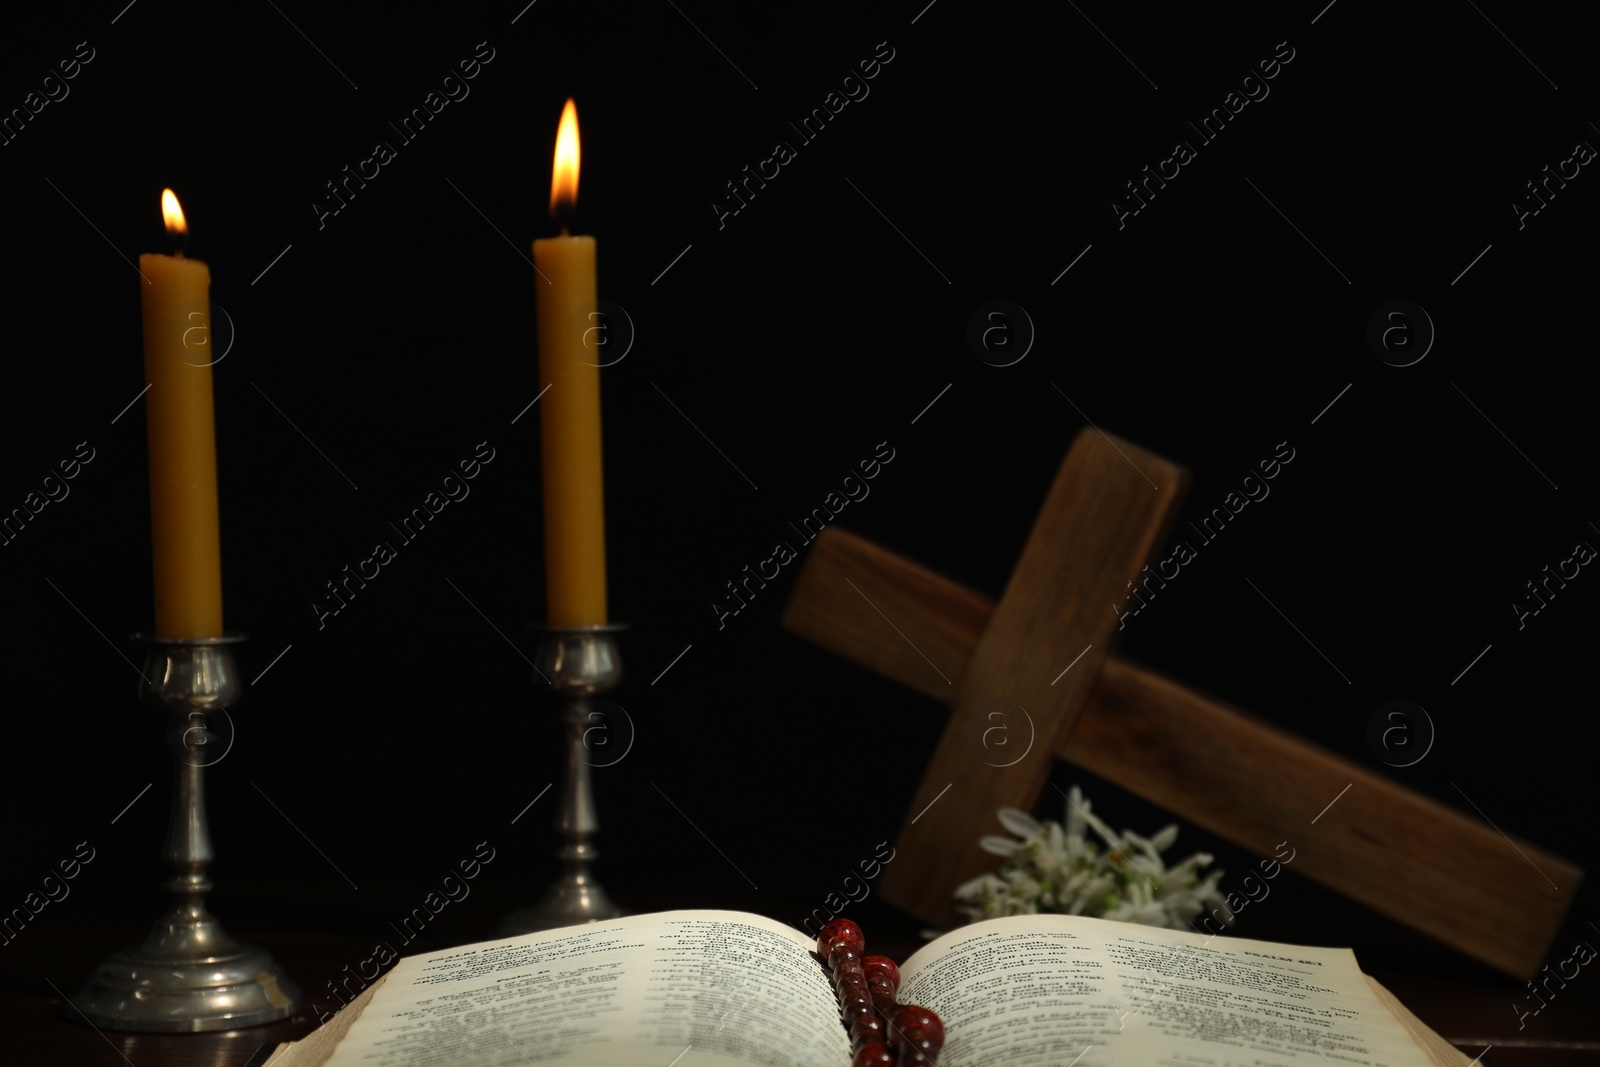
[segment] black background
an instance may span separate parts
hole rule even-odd
[[[227,626],[247,633],[235,748],[208,775],[220,883],[281,885],[287,907],[352,909],[386,929],[352,886],[428,886],[483,839],[498,849],[485,880],[534,892],[552,874],[551,795],[510,823],[556,774],[555,732],[524,657],[544,600],[536,409],[511,424],[537,393],[530,239],[546,234],[551,145],[563,99],[577,97],[584,146],[579,227],[598,238],[601,296],[626,309],[638,332],[627,358],[603,372],[611,615],[626,622],[624,706],[638,730],[627,758],[598,772],[604,879],[624,899],[663,889],[799,920],[791,902],[820,900],[902,822],[943,720],[939,707],[799,641],[777,625],[795,565],[720,630],[709,601],[882,441],[895,456],[839,523],[998,596],[1063,454],[1087,419],[1194,472],[1181,523],[1211,510],[1250,468],[1287,441],[1295,460],[1127,629],[1122,651],[1471,814],[1592,867],[1588,685],[1597,579],[1585,571],[1519,631],[1510,599],[1596,531],[1591,368],[1597,183],[1588,166],[1520,230],[1510,205],[1521,185],[1599,137],[1590,21],[1568,8],[1378,3],[1193,5],[875,5],[533,4],[189,7],[116,1],[61,10],[0,40],[0,108],[14,107],[85,40],[95,57],[0,155],[0,200],[8,214],[0,507],[15,507],[82,440],[95,460],[0,553],[7,625],[3,909],[85,839],[98,855],[45,925],[103,915],[134,928],[148,920],[168,799],[160,725],[137,705],[132,633],[152,626],[145,428],[142,389],[137,254],[164,250],[158,194],[175,187],[237,337],[215,374]],[[310,601],[485,440],[496,459],[394,564],[320,630]],[[1386,769],[1364,739],[1372,709],[1398,698],[1426,707],[1438,737],[1419,765]],[[1425,307],[1438,338],[1420,364],[1389,367],[1365,343],[1367,317],[1395,298]],[[967,347],[968,316],[991,298],[1025,307],[1038,338],[1024,361],[997,369]],[[894,58],[810,145],[787,130],[882,42]],[[1285,40],[1295,56],[1211,145],[1188,130]],[[485,40],[494,58],[410,145],[388,130]],[[1121,230],[1109,201],[1181,138],[1199,155]],[[710,198],[784,139],[798,157],[720,229]],[[310,203],[382,139],[398,156],[321,228]],[[1063,768],[1113,824],[1153,832],[1166,815],[1084,773]],[[1187,827],[1172,855],[1207,846],[1234,872],[1253,858]],[[1330,933],[1361,948],[1388,929],[1374,921]],[[1302,881],[1276,905],[1291,912],[1326,899]]]

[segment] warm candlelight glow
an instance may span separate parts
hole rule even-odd
[[[571,213],[576,209],[580,155],[577,114],[574,100],[569,97],[564,107],[558,128],[553,169],[551,196],[551,215],[556,215],[560,211]]]
[[[599,367],[584,340],[597,319],[596,242],[593,236],[568,233],[576,208],[579,156],[576,104],[569,98],[565,103],[556,140],[550,211],[560,226],[560,235],[533,241],[533,259],[540,282],[536,284],[539,380],[550,392],[540,406],[548,624],[554,626],[592,626],[607,623],[601,419]]]
[[[185,258],[180,249],[187,236],[186,220],[171,188],[163,190],[162,209],[173,255],[143,253],[138,269],[147,282],[141,289],[148,438],[156,636],[162,639],[210,638],[223,636],[219,519],[211,362],[208,354],[209,268],[205,262]]]
[[[187,231],[186,221],[181,207],[175,194],[170,188],[165,188],[162,195],[162,208],[166,229],[169,234],[184,235]]]

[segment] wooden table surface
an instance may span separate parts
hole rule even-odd
[[[1585,970],[1519,1030],[1513,1004],[1524,987],[1330,896],[1313,916],[1302,909],[1263,915],[1245,934],[1263,939],[1328,944],[1324,931],[1363,931],[1356,943],[1364,967],[1428,1024],[1472,1058],[1483,1052],[1482,1067],[1573,1067],[1600,1064],[1600,975]],[[50,1064],[89,1067],[243,1067],[260,1048],[309,1034],[318,1022],[310,1010],[280,1024],[206,1034],[130,1034],[93,1030],[65,1005],[95,966],[115,948],[141,939],[145,930],[113,925],[54,928],[35,925],[0,950],[0,1065],[15,1067]],[[266,947],[310,997],[348,965],[368,957],[376,940],[395,939],[369,916],[405,913],[422,891],[408,886],[389,890],[363,888],[363,917],[330,915],[318,909],[319,894],[279,889],[242,889],[214,894],[213,907],[233,936]],[[440,916],[432,933],[401,950],[412,953],[488,938],[498,917],[534,896],[485,887]],[[917,924],[871,898],[851,910],[875,948],[902,960],[921,943]],[[639,894],[613,893],[631,911],[652,911],[683,907],[732,907],[750,910],[748,903],[677,899],[668,894]],[[1600,945],[1600,935],[1576,914],[1557,937],[1558,960],[1579,940]],[[762,909],[781,919],[804,913],[805,905],[779,900]]]

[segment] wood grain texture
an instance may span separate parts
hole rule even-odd
[[[948,705],[953,705],[978,642],[994,609],[994,601],[831,524],[818,534],[803,563],[782,616],[782,626],[844,658]]]
[[[938,667],[955,693],[954,709],[900,834],[895,865],[887,869],[881,889],[887,899],[932,922],[951,926],[957,919],[950,892],[957,884],[991,867],[994,858],[977,847],[980,836],[993,830],[994,810],[1003,805],[1031,808],[1048,781],[1056,751],[1064,741],[1112,644],[1118,623],[1111,606],[1122,601],[1125,587],[1165,539],[1188,483],[1186,470],[1128,443],[1089,428],[1078,435],[1060,467],[1002,597],[977,642],[958,686],[948,668]],[[1034,739],[1021,757],[1012,756],[1023,744],[1025,727]],[[1073,670],[1061,672],[1082,653]]]
[[[1581,881],[1581,870],[1530,843],[1501,835],[1497,830],[1277,728],[1130,663],[1107,661],[1099,682],[1060,755],[1173,812],[1258,854],[1271,856],[1280,841],[1296,850],[1290,868],[1515,977],[1528,978],[1538,969]]]
[[[1102,660],[1074,727],[1054,748],[1054,753],[1260,855],[1271,856],[1278,841],[1296,849],[1292,869],[1515,977],[1528,978],[1540,964],[1582,878],[1580,869],[1515,836],[1509,841],[1491,828],[1289,734],[1113,655]],[[782,622],[795,634],[951,706],[994,610],[993,600],[843,530],[832,526],[819,537],[801,571]],[[923,872],[945,893],[958,882],[955,868],[945,873]],[[912,646],[934,657],[953,684],[946,685]],[[896,618],[899,633],[865,603],[868,598]],[[979,834],[996,832],[991,811],[981,814]],[[1348,783],[1352,787],[1324,814],[1318,814]],[[938,804],[920,822],[937,821]],[[917,910],[891,891],[890,901]],[[1038,792],[1017,805],[1033,808]]]

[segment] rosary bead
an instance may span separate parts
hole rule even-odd
[[[860,1006],[870,1011],[873,1007],[873,1001],[867,994],[851,991],[841,992],[839,1002],[842,1009],[848,1006]]]
[[[833,942],[828,951],[826,962],[830,969],[837,970],[840,966],[853,963],[859,966],[861,962],[861,954],[859,949],[850,947],[845,940],[840,939]]]
[[[900,982],[899,969],[891,958],[881,955],[872,955],[865,957],[862,961],[863,968],[870,980],[875,974],[881,974],[887,977],[893,989],[898,989]]]
[[[856,1052],[852,1062],[852,1067],[895,1067],[895,1057],[886,1046],[879,1042],[872,1042],[862,1047]]]
[[[913,1044],[926,1039],[936,1048],[942,1048],[945,1038],[942,1022],[936,1014],[926,1008],[914,1005],[903,1005],[894,1014],[889,1025],[889,1043],[897,1047],[903,1044]]]
[[[818,954],[827,960],[836,941],[843,941],[847,947],[860,954],[864,948],[864,937],[858,925],[851,920],[840,918],[836,918],[823,926],[818,938]]]
[[[875,1012],[857,1017],[850,1025],[850,1034],[853,1048],[858,1050],[866,1044],[883,1041],[886,1030],[886,1025],[881,1017]]]

